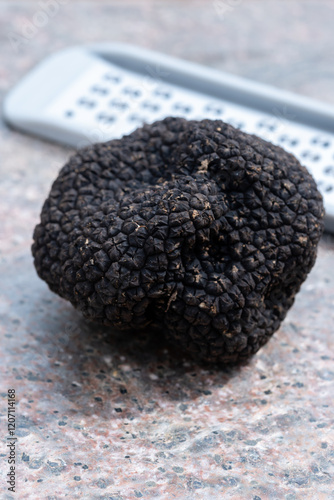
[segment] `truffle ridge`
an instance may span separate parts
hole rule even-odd
[[[317,245],[323,229],[323,209],[322,198],[312,177],[293,155],[257,137],[244,133],[221,121],[192,121],[170,117],[138,129],[122,139],[92,145],[79,150],[61,170],[42,209],[41,221],[35,228],[32,250],[35,266],[39,276],[48,283],[50,289],[69,301],[89,319],[125,330],[159,326],[171,342],[209,362],[233,362],[244,359],[258,350],[279,327],[316,258]]]

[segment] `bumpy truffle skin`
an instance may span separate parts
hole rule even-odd
[[[323,229],[323,209],[322,198],[312,177],[293,155],[257,137],[246,134],[221,121],[191,121],[171,117],[139,129],[122,139],[93,145],[78,151],[61,170],[42,209],[41,222],[35,229],[32,249],[38,274],[52,290],[81,310],[86,318],[125,330],[159,326],[171,341],[196,356],[211,362],[233,362],[244,359],[259,349],[278,328],[292,304],[295,296],[315,261],[317,245]]]

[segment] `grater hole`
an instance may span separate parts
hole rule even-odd
[[[154,95],[164,99],[170,99],[171,97],[171,92],[167,90],[161,89],[156,89],[153,93]]]
[[[92,92],[102,96],[107,95],[109,94],[109,90],[107,88],[96,85],[95,85],[90,89],[91,91]]]
[[[293,147],[298,145],[299,144],[299,140],[295,138],[291,138],[291,137],[287,135],[284,135],[280,137],[279,140],[280,143],[286,145]]]
[[[78,100],[78,105],[88,108],[92,108],[95,107],[96,103],[96,102],[90,99],[83,97]]]
[[[243,129],[245,125],[243,122],[232,118],[233,119],[230,119],[226,120],[228,124],[229,124],[238,129]]]
[[[179,103],[175,103],[173,107],[174,110],[177,111],[187,114],[191,112],[192,110],[191,106],[185,104]]]
[[[127,103],[124,101],[118,99],[114,99],[108,104],[111,106],[120,110],[124,110],[128,108],[128,103]]]
[[[324,169],[324,173],[327,175],[329,175],[334,176],[334,166],[328,166]]]
[[[204,112],[211,113],[218,116],[223,114],[223,108],[220,106],[213,104],[207,104],[204,109]]]
[[[114,122],[115,122],[116,118],[115,116],[109,115],[105,113],[101,113],[97,115],[97,120],[101,122],[106,124],[110,124]]]
[[[305,159],[309,159],[311,161],[315,162],[319,161],[321,157],[319,154],[315,154],[311,151],[309,150],[307,150],[301,153],[301,157]]]
[[[147,120],[146,119],[144,116],[137,114],[133,114],[128,117],[128,120],[132,122],[143,123]]]
[[[130,87],[125,87],[122,92],[125,94],[136,98],[141,96],[141,91],[138,89],[137,89]]]
[[[108,73],[104,75],[103,74],[103,79],[110,82],[116,83],[120,83],[121,79],[119,76],[115,75],[113,75]]]
[[[257,125],[258,128],[263,129],[268,131],[273,132],[277,129],[277,124],[271,121],[261,120]]]
[[[326,148],[330,147],[331,144],[329,140],[321,137],[313,137],[310,142],[311,142],[312,145],[317,145],[321,147]]]
[[[65,113],[65,117],[68,118],[70,118],[74,116],[74,112],[71,110],[67,110]]]
[[[157,104],[152,102],[146,101],[142,103],[142,108],[146,109],[153,112],[156,112],[160,110],[160,106]]]
[[[319,189],[323,192],[329,193],[333,191],[334,189],[333,185],[332,184],[328,184],[323,180],[319,180],[317,183]]]

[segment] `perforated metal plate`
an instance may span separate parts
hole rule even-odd
[[[182,80],[182,86],[167,81],[158,74],[150,75],[148,70],[143,74],[97,56],[89,54],[80,70],[68,83],[49,96],[39,111],[40,133],[36,125],[36,117],[32,131],[52,137],[51,124],[58,133],[53,136],[59,140],[59,130],[63,142],[79,147],[91,142],[98,142],[120,137],[129,133],[145,122],[150,123],[168,116],[181,116],[190,119],[221,119],[246,132],[254,134],[281,146],[294,154],[313,174],[324,197],[327,214],[326,224],[328,229],[334,230],[334,134],[318,127],[296,121],[291,106],[271,106],[269,112],[236,103],[230,100],[210,96],[206,93],[193,90],[194,82],[189,79],[189,87],[185,88],[185,79]],[[177,68],[168,80],[177,80]]]

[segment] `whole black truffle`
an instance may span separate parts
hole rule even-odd
[[[160,327],[173,342],[204,360],[230,362],[245,358],[259,349],[277,329],[294,301],[294,297],[315,262],[317,245],[323,229],[323,203],[313,178],[294,156],[260,138],[246,134],[221,121],[189,121],[179,118],[167,118],[151,125],[147,125],[120,139],[87,147],[78,151],[61,170],[42,209],[41,222],[35,229],[32,249],[38,274],[52,290],[81,310],[86,318],[122,329],[139,329],[150,326]]]

